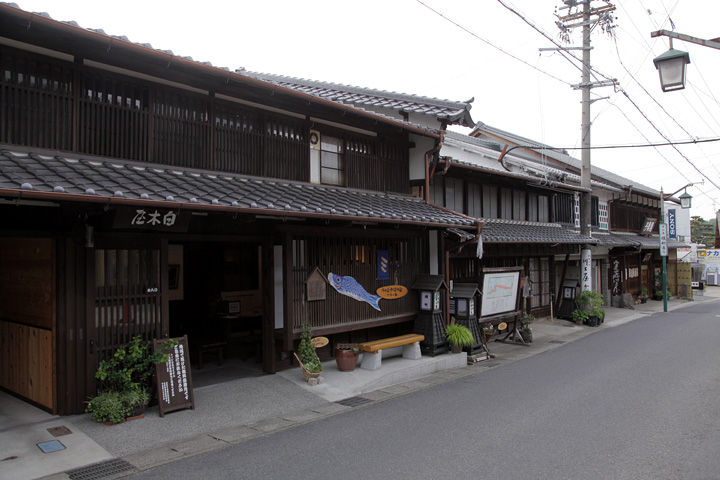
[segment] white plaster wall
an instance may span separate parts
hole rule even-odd
[[[683,209],[677,204],[673,202],[665,202],[665,208],[666,222],[669,209],[675,209],[676,218],[677,240],[682,242],[681,237],[685,237],[685,241],[690,242],[691,236],[691,224],[690,226],[691,209]]]
[[[440,129],[442,125],[437,119],[436,117],[417,113],[410,113],[408,116],[408,121],[414,124],[436,129]]]
[[[435,147],[435,139],[427,137],[415,135],[410,135],[410,141],[415,143],[415,148],[410,150],[409,167],[409,176],[410,180],[415,180],[424,179],[425,175],[425,153]]]

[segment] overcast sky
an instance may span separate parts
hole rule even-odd
[[[497,0],[386,0],[301,2],[296,0],[250,1],[193,1],[17,0],[20,9],[47,13],[56,20],[73,20],[85,28],[99,28],[111,35],[125,35],[131,40],[232,70],[242,67],[250,70],[460,101],[473,98],[473,119],[555,147],[580,147],[581,92],[571,86],[580,83],[579,62],[570,62],[556,52],[538,50],[555,46],[532,26],[558,41],[555,13],[566,14],[567,10],[555,10],[564,3],[554,0],[501,0],[522,15],[526,22]],[[614,39],[598,29],[592,33],[591,64],[604,76],[618,79],[620,88],[593,88],[591,145],[596,146],[638,145],[720,138],[720,50],[674,40],[674,48],[690,52],[687,89],[663,94],[652,59],[669,49],[668,37],[652,39],[650,33],[661,28],[672,29],[671,20],[677,32],[705,39],[720,37],[720,2],[693,0],[616,0]],[[592,150],[592,164],[669,194],[690,183],[705,181],[686,190],[693,196],[692,214],[711,219],[720,206],[720,141],[689,145]],[[571,33],[572,46],[581,46],[580,27]],[[569,152],[580,159],[579,149]]]

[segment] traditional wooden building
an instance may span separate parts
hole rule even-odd
[[[450,281],[479,283],[483,268],[519,267],[530,286],[522,308],[541,316],[551,314],[551,303],[558,288],[556,277],[563,270],[556,268],[555,256],[567,262],[571,255],[579,254],[581,245],[585,243],[597,244],[597,240],[581,236],[576,227],[575,194],[582,191],[578,175],[569,174],[564,167],[554,168],[511,153],[502,164],[498,162],[502,146],[496,141],[478,139],[448,129],[448,127],[475,127],[469,111],[472,101],[458,102],[275,75],[245,72],[250,76],[323,98],[331,98],[443,131],[441,145],[422,163],[411,164],[409,180],[414,193],[433,204],[477,219],[482,225],[479,238],[482,248],[446,249],[445,276],[449,285]]]
[[[592,165],[591,169],[592,199],[591,228],[595,244],[592,248],[593,275],[592,284],[594,289],[603,294],[608,304],[613,301],[619,306],[618,297],[627,292],[635,297],[644,292],[652,296],[661,281],[661,263],[658,227],[661,216],[661,193],[638,182]],[[478,121],[471,135],[479,139],[510,149],[526,163],[541,164],[553,169],[560,175],[579,183],[581,161],[566,152],[494,127]],[[669,289],[674,296],[682,293],[681,284],[690,284],[689,267],[677,263],[677,248],[688,247],[685,243],[672,239],[669,243],[668,276]],[[580,229],[579,198],[567,201],[567,225]],[[565,270],[570,277],[580,278],[579,256],[572,254],[570,268]]]
[[[474,123],[470,115],[471,101],[459,102],[269,74],[243,72],[248,76],[323,98],[329,98],[442,131],[440,145],[423,162],[411,162],[409,179],[413,193],[435,205],[475,218],[481,225],[481,256],[476,248],[451,249],[446,252],[446,281],[478,281],[483,267],[521,267],[529,286],[525,291],[524,309],[540,316],[548,315],[559,306],[561,288],[567,278],[580,279],[580,246],[591,245],[593,260],[592,272],[594,288],[605,296],[608,303],[625,292],[636,296],[646,289],[650,294],[656,289],[660,272],[658,225],[660,214],[660,192],[629,179],[597,167],[592,167],[592,188],[591,237],[581,236],[579,196],[585,189],[580,186],[580,161],[566,152],[480,122]],[[669,265],[669,290],[677,296],[679,284],[689,282],[676,265],[676,249],[686,245],[671,239]],[[469,135],[448,130],[450,126],[473,127]]]
[[[445,269],[443,252],[477,232],[474,218],[438,208],[411,194],[411,175],[440,149],[442,131],[278,85],[93,30],[0,3],[0,277],[0,387],[57,414],[79,413],[95,387],[96,364],[136,334],[149,338],[189,335],[191,350],[200,355],[205,347],[236,348],[240,355],[255,355],[269,374],[289,365],[302,324],[308,322],[316,334],[331,336],[331,342],[369,339],[389,332],[409,332],[419,307],[416,293],[374,305],[367,299],[380,287],[395,284],[410,286],[417,275]],[[319,281],[317,273],[355,280],[362,290],[343,295]]]

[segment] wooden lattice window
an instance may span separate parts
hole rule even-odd
[[[95,320],[96,336],[95,340],[100,360],[109,356],[119,347],[128,343],[133,336],[140,335],[145,339],[160,338],[162,333],[160,261],[160,249],[98,249],[95,253],[95,271],[96,289]]]
[[[62,150],[69,150],[72,145],[72,133],[73,71],[71,67],[63,66],[53,62],[45,61],[7,47],[0,47],[0,116],[0,142],[5,143]]]
[[[535,308],[546,307],[550,305],[551,295],[551,281],[550,263],[548,257],[540,258],[529,258],[529,272],[531,291],[531,308]]]

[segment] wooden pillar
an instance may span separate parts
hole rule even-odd
[[[264,241],[261,247],[262,269],[263,314],[262,321],[262,338],[263,368],[265,373],[272,374],[277,372],[274,335],[275,329],[274,288],[274,252],[272,238],[268,240]]]
[[[289,352],[293,350],[293,299],[292,276],[292,236],[287,232],[283,234],[282,248],[283,254],[283,321],[283,350]]]

